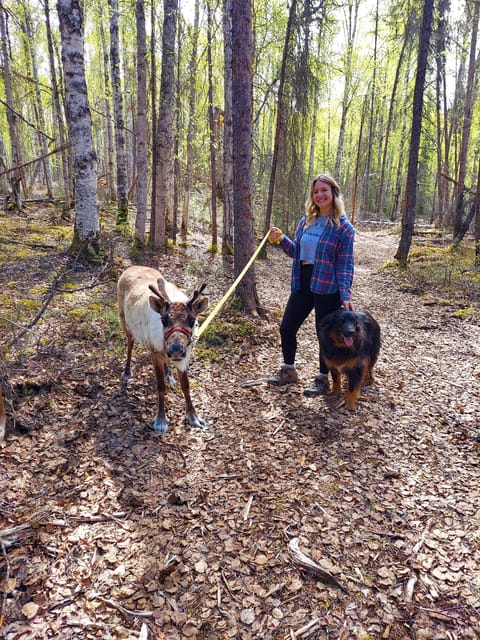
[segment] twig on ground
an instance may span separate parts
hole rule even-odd
[[[96,598],[109,605],[128,615],[136,616],[141,617],[149,617],[153,616],[154,611],[148,611],[134,610],[128,609],[124,607],[118,603],[110,599],[105,598],[99,595],[96,595]]]
[[[302,568],[312,571],[322,582],[338,588],[345,593],[348,593],[348,589],[343,585],[332,575],[326,571],[312,559],[301,551],[299,547],[299,538],[292,538],[289,543],[289,550],[294,562]]]
[[[295,632],[291,628],[288,633],[284,638],[284,640],[295,640],[303,638],[307,638],[315,632],[319,630],[320,626],[321,618],[315,618]]]

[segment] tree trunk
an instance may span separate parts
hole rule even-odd
[[[27,5],[24,5],[25,25],[25,31],[27,38],[27,44],[32,67],[34,81],[37,110],[37,117],[39,129],[39,137],[40,151],[43,158],[42,163],[44,174],[47,198],[52,199],[53,197],[52,177],[51,172],[49,151],[47,141],[44,133],[46,130],[46,123],[44,110],[41,96],[38,70],[36,53],[34,45],[34,37],[31,24],[31,17]]]
[[[396,67],[395,75],[391,93],[388,114],[387,124],[385,133],[383,150],[381,164],[379,185],[377,194],[376,209],[379,216],[382,217],[383,199],[383,195],[385,183],[385,176],[387,164],[388,150],[390,146],[390,135],[392,127],[395,110],[396,95],[399,83],[400,73],[404,58],[407,44],[411,36],[410,31],[410,20],[407,20],[402,46]]]
[[[350,107],[352,88],[353,74],[352,63],[355,37],[357,28],[359,4],[360,0],[348,0],[348,16],[346,28],[347,28],[347,47],[344,71],[344,87],[341,111],[341,118],[335,165],[335,175],[338,180],[341,180],[340,172],[342,161],[346,124],[348,111]]]
[[[447,41],[446,40],[446,12],[449,5],[449,0],[440,0],[438,6],[438,13],[435,44],[436,74],[436,126],[437,158],[437,223],[438,227],[443,227],[444,216],[448,207],[448,182],[442,174],[448,162],[449,141],[448,134],[448,108],[446,92],[446,66],[445,62]],[[442,98],[444,112],[442,121]],[[446,141],[442,144],[442,138]],[[442,149],[444,153],[442,158]]]
[[[96,183],[96,157],[93,143],[91,114],[88,100],[85,76],[84,53],[84,28],[82,4],[80,0],[57,0],[57,8],[60,28],[63,70],[66,96],[66,116],[69,129],[71,147],[74,161],[75,181],[74,195],[75,199],[75,222],[72,249],[88,255],[98,250],[99,230],[99,222]]]
[[[402,232],[398,248],[395,257],[401,264],[406,264],[413,234],[415,219],[416,195],[419,152],[421,133],[424,88],[430,39],[432,28],[434,0],[424,0],[422,24],[420,32],[417,68],[414,92],[412,121],[406,189],[406,201],[402,219]]]
[[[232,104],[233,95],[232,88],[232,0],[224,0],[223,13],[224,55],[224,64],[225,68],[224,79],[224,163],[223,184],[224,202],[222,248],[222,256],[234,255],[234,214],[233,191],[233,137]]]
[[[172,183],[173,153],[174,131],[173,133],[174,113],[175,79],[175,58],[176,28],[178,8],[178,0],[164,0],[164,16],[162,40],[162,65],[160,95],[160,102],[155,145],[156,149],[156,176],[154,220],[152,244],[155,248],[163,250],[166,246],[166,223],[168,212],[169,201],[171,194],[170,187]]]
[[[467,168],[467,154],[472,122],[472,111],[474,87],[475,83],[476,59],[476,49],[478,30],[480,11],[480,2],[477,0],[473,3],[474,7],[474,11],[472,19],[472,31],[470,47],[470,54],[467,79],[467,85],[464,104],[462,135],[460,148],[458,178],[456,194],[454,222],[454,234],[458,236],[462,227],[462,220],[464,205],[464,198],[465,180]]]
[[[217,184],[215,130],[213,84],[212,39],[212,15],[210,3],[207,1],[207,56],[208,78],[208,108],[210,165],[211,199],[211,235],[212,233],[211,245],[212,251],[216,252],[218,244],[217,227]]]
[[[196,84],[198,61],[199,11],[199,0],[195,0],[194,9],[194,20],[191,38],[192,42],[192,46],[190,58],[188,80],[189,87],[188,110],[188,119],[186,145],[186,152],[187,156],[184,186],[184,197],[182,213],[181,234],[182,240],[186,241],[188,232],[189,222],[189,216],[190,196],[192,185],[192,172],[194,157],[194,148],[193,143],[196,129],[195,122],[196,94]]]
[[[157,168],[157,151],[156,147],[157,129],[157,84],[156,77],[157,73],[156,56],[156,32],[155,27],[157,22],[155,10],[156,6],[156,2],[150,2],[150,22],[151,26],[150,49],[150,64],[151,68],[150,75],[150,84],[151,114],[152,123],[151,128],[152,152],[152,188],[150,212],[149,237],[150,244],[153,244],[156,218],[155,214],[156,198]]]
[[[253,52],[251,0],[232,0],[232,33],[233,53],[232,82],[233,94],[236,98],[233,103],[233,159],[234,209],[235,231],[234,262],[235,276],[239,274],[248,261],[254,250],[254,236],[252,202],[252,118],[253,110],[252,65]],[[248,313],[261,312],[257,292],[254,265],[248,271],[237,289],[245,309]]]
[[[376,0],[374,39],[373,55],[372,66],[373,64],[371,87],[371,94],[369,114],[369,119],[368,140],[366,152],[366,162],[364,175],[363,202],[363,211],[368,214],[370,210],[370,200],[369,196],[370,188],[370,177],[376,124],[375,119],[375,107],[377,99],[377,67],[378,63],[377,59],[378,37],[378,28],[379,8]]]
[[[115,157],[112,122],[112,98],[110,74],[110,57],[107,44],[103,18],[103,9],[102,1],[98,0],[97,6],[99,15],[98,19],[102,46],[103,62],[104,98],[103,102],[104,106],[104,112],[103,116],[104,126],[103,136],[104,140],[104,170],[106,175],[108,199],[108,202],[113,202],[117,200],[117,195],[115,173]]]
[[[60,93],[58,86],[54,55],[54,48],[50,23],[50,17],[49,0],[45,0],[44,6],[45,12],[47,39],[50,75],[52,86],[55,119],[59,143],[61,150],[63,186],[64,207],[65,211],[69,211],[72,205],[72,199],[71,178],[69,168],[68,153],[66,147],[66,135],[62,113]]]
[[[117,197],[117,218],[116,223],[120,226],[128,222],[128,182],[126,160],[126,150],[123,101],[122,93],[120,67],[119,40],[119,30],[118,25],[119,15],[118,0],[109,0],[109,5],[111,10],[110,21],[110,56],[113,92],[114,118],[114,124],[116,159]]]
[[[147,117],[147,56],[144,0],[136,0],[136,26],[137,48],[137,103],[136,126],[136,156],[137,172],[136,195],[136,212],[134,237],[137,243],[144,244],[145,239],[147,204],[148,170],[148,157],[147,142],[148,138]]]
[[[6,28],[7,13],[0,3],[0,25],[1,47],[3,62],[3,70],[7,109],[6,113],[11,145],[11,159],[14,169],[7,174],[11,190],[12,202],[15,209],[19,211],[23,210],[23,203],[21,193],[21,186],[23,182],[22,159],[19,134],[17,124],[17,113],[14,108],[11,69],[9,53],[9,47],[7,47],[7,26]]]
[[[291,0],[291,3],[284,44],[281,63],[279,85],[277,99],[277,112],[275,136],[269,188],[265,215],[264,232],[265,234],[271,226],[271,216],[272,212],[276,173],[281,142],[282,133],[284,128],[284,87],[285,83],[286,67],[290,44],[290,37],[296,12],[297,0]]]

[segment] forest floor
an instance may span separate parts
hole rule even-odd
[[[281,364],[278,327],[289,288],[290,261],[276,246],[256,266],[259,298],[268,310],[267,318],[248,320],[229,302],[209,333],[197,343],[191,367],[192,398],[207,427],[204,431],[185,427],[183,401],[178,388],[168,394],[169,433],[162,437],[150,430],[156,402],[149,356],[140,349],[134,354],[134,376],[125,395],[119,387],[125,348],[116,315],[115,284],[121,270],[131,263],[120,237],[114,238],[109,267],[74,264],[65,251],[71,229],[46,216],[7,218],[1,215],[0,325],[5,364],[9,424],[0,451],[0,632],[2,639],[202,639],[461,640],[480,637],[480,323],[477,297],[473,314],[462,314],[461,294],[419,290],[396,268],[384,268],[398,247],[398,233],[389,229],[357,226],[354,296],[357,307],[370,310],[381,324],[382,344],[374,385],[366,387],[355,412],[332,408],[328,398],[307,398],[301,393],[315,375],[318,353],[312,317],[300,330],[298,360],[301,385],[272,389],[264,381]],[[232,279],[221,258],[205,252],[206,244],[193,238],[189,247],[159,258],[142,257],[189,291],[205,278],[213,307]],[[290,541],[325,570],[325,577],[299,566]],[[21,326],[34,325],[21,337]]]

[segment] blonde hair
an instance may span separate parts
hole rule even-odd
[[[327,173],[323,173],[317,175],[312,181],[307,199],[305,203],[306,219],[306,227],[310,226],[319,214],[319,208],[313,201],[313,192],[316,182],[319,181],[329,184],[331,188],[333,199],[332,204],[333,210],[329,218],[330,225],[331,224],[338,227],[341,215],[345,213],[345,207],[339,186],[332,176]]]

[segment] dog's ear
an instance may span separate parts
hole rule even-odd
[[[320,325],[323,330],[327,332],[331,330],[335,325],[337,321],[338,317],[338,311],[331,313],[324,317],[321,321],[321,325]]]

